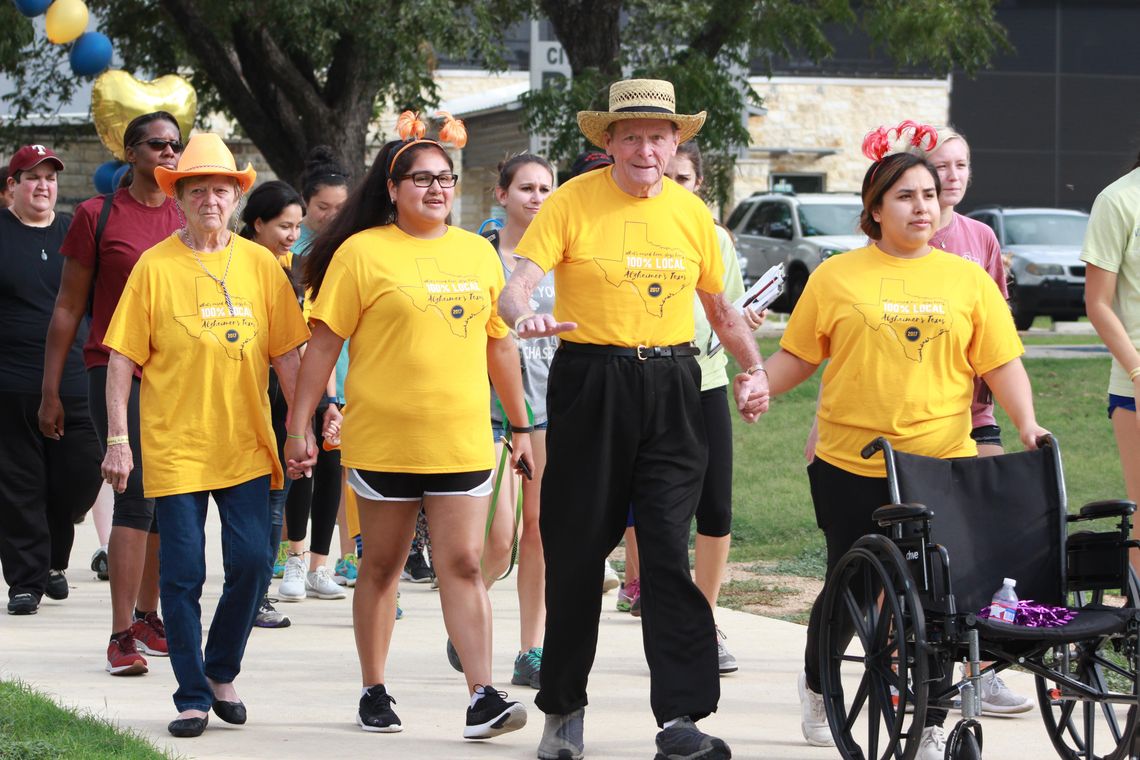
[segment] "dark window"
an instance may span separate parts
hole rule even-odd
[[[747,213],[755,205],[749,201],[739,203],[730,216],[726,223],[726,227],[731,230],[736,230]]]
[[[770,178],[770,188],[775,192],[814,193],[823,192],[825,188],[825,174],[821,173],[801,174],[779,173],[771,173]]]

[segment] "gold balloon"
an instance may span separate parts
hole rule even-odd
[[[187,80],[177,75],[166,75],[144,83],[123,70],[109,70],[100,75],[94,83],[91,104],[93,120],[100,139],[110,152],[119,160],[126,161],[123,141],[126,127],[135,117],[156,111],[166,111],[173,115],[178,123],[182,137],[187,138],[193,126],[197,103],[196,92]]]

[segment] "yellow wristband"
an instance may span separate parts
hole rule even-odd
[[[125,435],[118,436],[109,436],[107,439],[107,446],[124,445],[129,445],[129,436]]]
[[[1139,366],[1130,371],[1129,376],[1129,380],[1135,380],[1140,374],[1140,366]]]

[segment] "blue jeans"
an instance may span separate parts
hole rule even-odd
[[[263,476],[238,485],[218,490],[160,497],[155,500],[160,528],[160,592],[171,665],[179,686],[173,697],[177,709],[209,711],[215,698],[206,677],[220,683],[232,682],[238,674],[245,648],[271,570],[267,538],[270,529],[269,476]],[[208,499],[212,492],[222,522],[223,590],[213,617],[203,659],[200,597],[205,579],[204,532]]]
[[[272,570],[276,560],[279,544],[282,539],[282,532],[284,521],[285,508],[291,480],[286,477],[283,488],[269,491],[270,526],[269,539],[270,555],[269,560],[270,572],[263,595],[267,595],[269,586],[272,581]]]

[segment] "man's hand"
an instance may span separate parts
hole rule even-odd
[[[546,337],[577,329],[577,323],[571,322],[557,322],[551,314],[532,314],[519,320],[516,326],[516,331],[520,339]]]
[[[767,375],[759,370],[756,374],[740,373],[735,376],[733,384],[733,392],[737,407],[743,419],[751,424],[769,409],[769,392]]]

